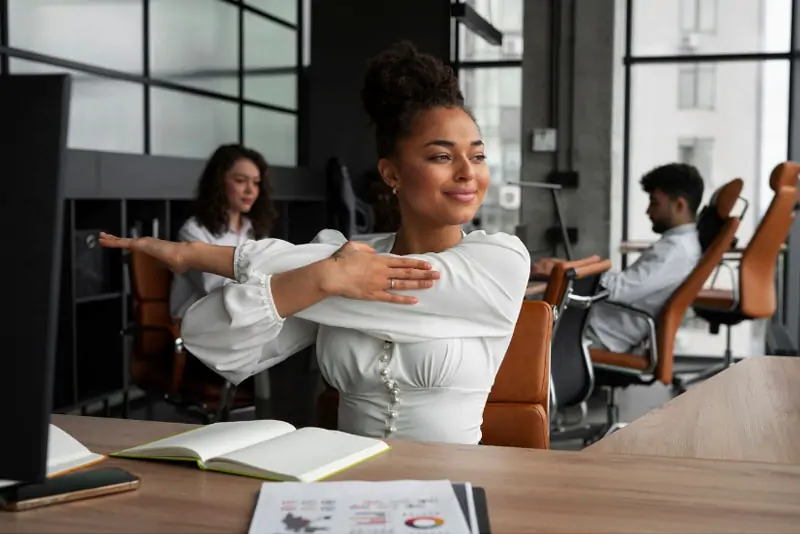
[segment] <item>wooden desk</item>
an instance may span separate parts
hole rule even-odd
[[[547,282],[530,282],[527,287],[526,291],[525,296],[528,297],[544,294],[547,286]]]
[[[797,532],[800,519],[800,466],[705,461],[473,446],[442,445],[393,441],[393,450],[338,475],[335,479],[444,479],[468,481],[486,488],[494,533],[555,532],[571,533],[720,532]],[[54,533],[145,532],[246,532],[261,481],[254,479],[201,471],[190,465],[111,459],[98,465],[119,465],[143,478],[141,488],[135,492],[19,513],[0,513],[0,532]],[[108,452],[165,436],[192,427],[188,425],[55,415],[52,421],[97,452]]]
[[[782,357],[750,357],[702,383],[691,388],[685,393],[634,421],[624,428],[588,447],[585,451],[593,453],[638,454],[676,457],[769,462],[800,465],[800,358]]]

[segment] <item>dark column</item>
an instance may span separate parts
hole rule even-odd
[[[329,157],[337,156],[347,165],[356,184],[364,172],[375,169],[376,161],[374,143],[367,116],[361,108],[360,95],[361,85],[367,62],[371,57],[400,40],[409,40],[422,51],[449,61],[451,41],[450,30],[450,0],[405,0],[401,1],[361,0],[313,0],[311,10],[311,63],[309,71],[309,142],[308,157],[311,168],[322,170]]]

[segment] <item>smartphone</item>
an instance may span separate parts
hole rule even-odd
[[[79,471],[51,478],[40,484],[25,484],[0,490],[0,508],[10,511],[22,511],[35,508],[135,490],[140,486],[140,479],[134,475],[120,468],[112,467]]]

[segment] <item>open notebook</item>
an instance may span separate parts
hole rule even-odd
[[[49,427],[47,461],[47,477],[54,477],[99,462],[106,457],[92,452],[78,441],[61,429],[51,424]],[[15,485],[17,481],[0,480],[0,488]]]
[[[389,449],[388,445],[380,440],[312,427],[297,429],[288,423],[272,420],[249,421],[217,423],[111,454],[116,457],[184,461],[194,461],[203,469],[272,480],[305,482],[320,480]]]

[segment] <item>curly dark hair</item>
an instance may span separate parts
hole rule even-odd
[[[219,236],[228,229],[228,201],[226,196],[225,179],[226,175],[239,160],[246,159],[250,161],[258,168],[261,181],[258,195],[249,213],[245,215],[251,223],[254,239],[261,239],[268,236],[277,215],[271,196],[272,192],[269,176],[269,166],[264,157],[257,151],[237,144],[227,144],[217,148],[207,162],[200,178],[192,212],[197,221],[215,235]]]
[[[397,140],[409,134],[416,114],[422,111],[438,107],[464,108],[464,98],[457,78],[452,69],[434,56],[418,52],[412,43],[403,41],[374,57],[369,63],[362,87],[361,96],[363,106],[375,127],[376,146],[379,158],[388,157],[394,154]]]

